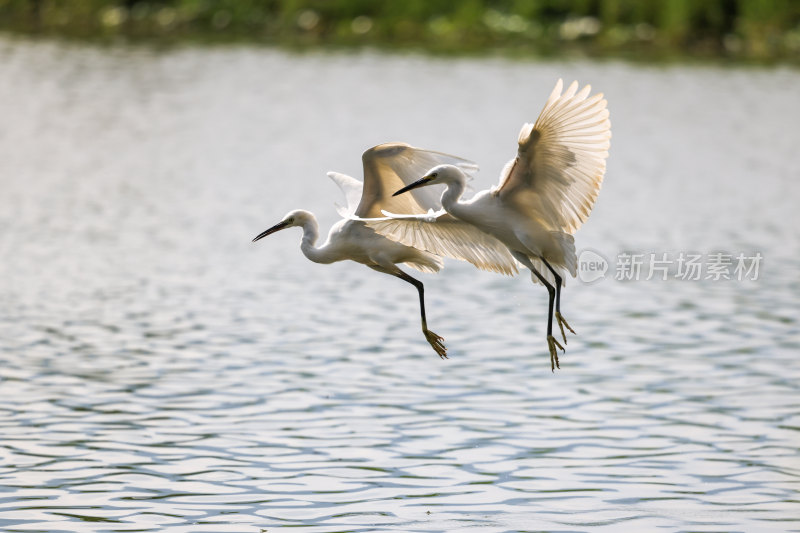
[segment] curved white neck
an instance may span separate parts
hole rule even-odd
[[[463,177],[460,179],[448,182],[447,187],[443,193],[441,199],[442,205],[447,212],[458,216],[457,213],[460,207],[460,203],[459,201],[466,188],[466,181]]]
[[[317,263],[330,263],[336,260],[332,257],[328,246],[314,247],[319,235],[319,227],[315,218],[312,214],[302,225],[303,233],[301,244],[301,252],[310,260]]]
[[[306,257],[311,261],[318,262],[316,259],[319,254],[319,249],[314,246],[319,236],[319,229],[318,224],[315,218],[311,215],[302,225],[303,235],[301,245],[301,250]]]

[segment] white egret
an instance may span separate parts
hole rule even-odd
[[[291,211],[278,223],[255,237],[253,242],[286,228],[298,226],[303,229],[301,249],[305,256],[313,262],[327,264],[344,260],[357,261],[377,271],[395,276],[415,286],[419,295],[422,330],[426,339],[441,358],[446,358],[446,349],[443,338],[428,329],[425,310],[423,283],[401,270],[397,265],[401,263],[423,272],[438,272],[443,266],[443,261],[437,255],[393,241],[377,234],[358,218],[379,217],[382,210],[410,214],[421,214],[441,208],[438,191],[422,190],[399,197],[391,196],[395,190],[411,183],[430,167],[446,163],[462,172],[476,170],[475,165],[461,158],[442,153],[420,149],[401,143],[387,143],[369,149],[362,155],[364,184],[349,176],[333,172],[327,173],[344,192],[347,202],[347,209],[339,207],[338,211],[344,218],[332,226],[325,243],[319,247],[315,246],[319,233],[318,223],[312,213],[302,210]],[[509,273],[516,269],[513,259],[505,248],[487,246],[475,249],[471,258],[485,257],[492,265],[491,270]],[[478,234],[478,247],[482,243]]]
[[[397,195],[429,185],[443,184],[447,186],[441,198],[444,211],[426,216],[396,216],[387,211],[388,218],[369,221],[368,225],[390,239],[440,255],[467,260],[482,268],[488,265],[473,262],[475,243],[463,240],[461,233],[452,229],[461,226],[474,227],[500,241],[519,262],[531,271],[532,280],[541,282],[549,292],[547,339],[551,360],[551,369],[560,368],[556,348],[565,349],[551,334],[554,315],[566,344],[565,327],[575,333],[560,313],[560,295],[565,272],[576,275],[576,257],[573,234],[588,217],[598,195],[604,175],[611,136],[609,114],[602,94],[589,95],[591,89],[588,85],[578,92],[578,84],[574,81],[562,95],[562,80],[558,80],[535,124],[525,123],[518,137],[518,154],[503,168],[498,186],[478,193],[468,201],[459,200],[465,189],[466,177],[460,168],[447,164],[437,165],[418,180],[398,190]]]

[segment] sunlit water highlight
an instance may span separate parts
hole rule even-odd
[[[291,55],[266,49],[212,48],[160,52],[139,48],[98,48],[0,39],[0,529],[7,531],[331,532],[404,531],[800,531],[800,357],[797,209],[800,136],[796,127],[800,76],[796,71],[632,66],[613,63],[536,63],[363,55]],[[381,141],[400,140],[469,157],[482,166],[475,188],[488,187],[513,151],[518,127],[535,117],[557,77],[591,83],[608,96],[614,135],[607,179],[594,214],[576,240],[612,261],[606,278],[590,285],[572,279],[564,294],[564,313],[580,335],[570,338],[560,372],[551,375],[544,337],[546,294],[525,277],[506,279],[451,262],[440,276],[425,276],[430,326],[446,338],[452,358],[440,362],[419,333],[414,288],[353,263],[324,267],[307,262],[298,251],[299,231],[288,231],[253,245],[249,240],[294,207],[314,210],[326,228],[335,218],[332,201],[343,201],[323,173],[332,169],[360,176],[360,151]],[[682,251],[763,254],[758,281],[614,281],[614,260],[620,252],[677,254]]]

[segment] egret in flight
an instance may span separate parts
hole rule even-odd
[[[501,243],[517,261],[529,269],[533,281],[542,283],[548,289],[549,299],[547,341],[551,359],[551,369],[560,368],[556,348],[565,349],[552,335],[553,316],[557,321],[565,344],[564,327],[575,333],[560,312],[560,298],[565,272],[576,276],[576,257],[573,234],[587,219],[598,195],[605,172],[611,136],[609,114],[602,93],[591,96],[589,84],[579,91],[575,81],[562,93],[562,80],[558,80],[535,124],[525,123],[518,135],[518,153],[502,170],[499,184],[490,190],[481,191],[468,201],[460,200],[465,190],[466,176],[458,167],[445,163],[433,167],[420,179],[397,190],[396,195],[435,184],[447,185],[440,202],[445,210],[423,216],[396,214],[386,209],[387,218],[369,221],[368,225],[389,239],[439,255],[470,261],[482,268],[498,267],[474,261],[476,243],[464,238],[466,227],[476,228],[491,237],[493,245]]]
[[[447,357],[443,338],[428,329],[425,312],[423,283],[401,270],[396,264],[402,264],[423,272],[438,272],[443,266],[443,260],[435,254],[393,241],[377,234],[360,219],[378,217],[384,211],[407,214],[423,214],[431,210],[441,209],[440,192],[433,190],[418,190],[409,195],[392,197],[394,191],[411,183],[431,167],[446,164],[462,173],[474,171],[477,167],[469,161],[443,153],[416,148],[402,143],[387,143],[368,149],[362,156],[364,179],[363,185],[356,178],[329,171],[328,176],[341,188],[346,198],[347,208],[337,207],[342,219],[332,226],[323,246],[315,246],[320,231],[314,214],[304,210],[292,210],[278,223],[255,237],[254,242],[283,229],[299,225],[303,231],[301,250],[310,261],[325,264],[351,259],[374,270],[400,278],[416,287],[419,297],[422,330],[426,339],[441,358]],[[493,265],[490,269],[503,272],[514,267],[513,261],[503,248],[508,258],[492,257],[491,252],[478,250],[479,255]]]

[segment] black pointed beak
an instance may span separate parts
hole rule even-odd
[[[424,176],[418,180],[402,188],[395,192],[392,196],[397,196],[411,190],[425,185],[434,178],[430,176]]]
[[[261,233],[252,240],[253,243],[263,238],[288,227],[289,223],[284,220]]]

